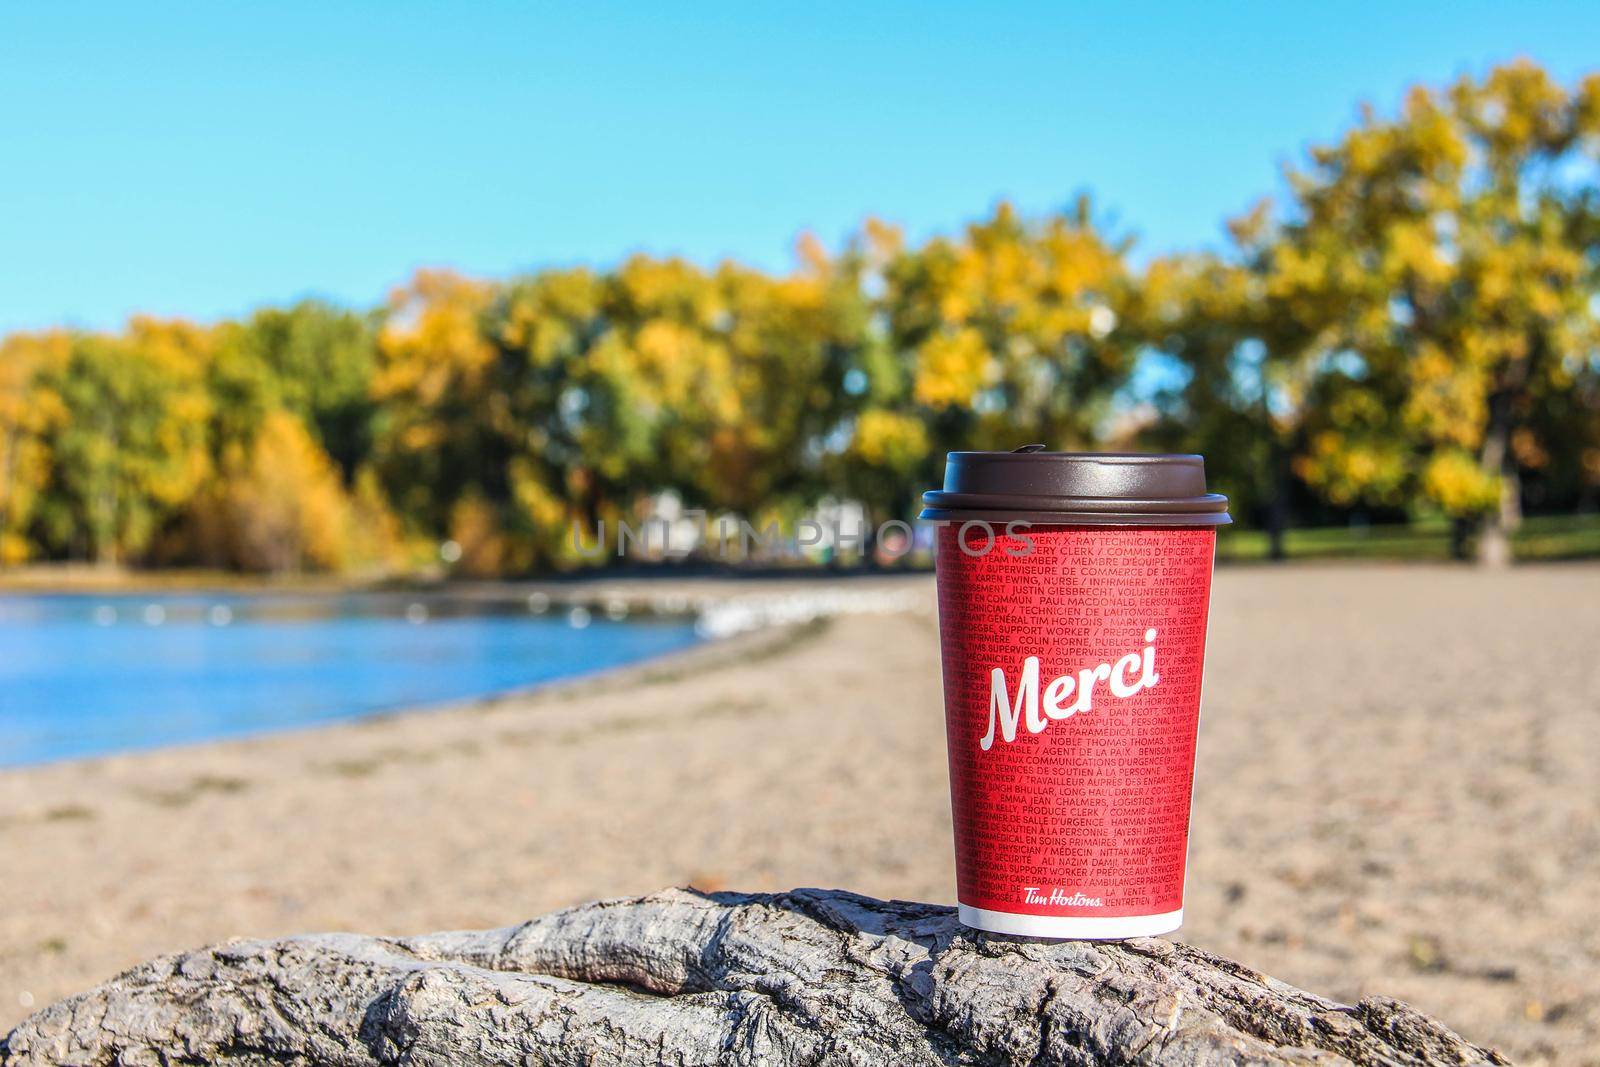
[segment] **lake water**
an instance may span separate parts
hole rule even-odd
[[[523,601],[495,606],[401,595],[301,596],[104,596],[98,595],[0,596],[0,766],[257,733],[360,716],[384,710],[479,697],[625,664],[686,647],[699,639],[690,619],[619,621],[581,611],[534,614]]]

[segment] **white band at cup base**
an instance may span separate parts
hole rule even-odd
[[[958,904],[958,918],[963,925],[990,932],[1024,936],[1069,939],[1117,939],[1155,935],[1174,931],[1182,925],[1183,909],[1155,915],[1112,917],[1048,916],[995,911]]]

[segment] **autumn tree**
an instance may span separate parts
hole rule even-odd
[[[598,385],[603,377],[590,357],[612,328],[604,313],[605,280],[594,272],[580,269],[552,270],[514,280],[498,294],[487,316],[487,332],[497,350],[504,407],[496,409],[506,450],[506,499],[499,510],[509,512],[507,520],[494,519],[495,505],[480,496],[469,501],[457,519],[461,528],[495,536],[506,525],[527,541],[527,564],[548,564],[571,560],[570,524],[580,516],[593,520],[603,504],[601,478],[622,479],[640,452],[635,445],[631,460],[618,455],[604,471],[606,441],[593,430],[597,400],[602,409],[613,399]],[[504,557],[503,546],[486,547],[473,556],[485,560]]]
[[[848,372],[855,363],[869,311],[847,261],[830,257],[816,241],[806,238],[798,244],[799,267],[787,275],[776,277],[728,264],[718,269],[715,278],[725,310],[712,325],[729,351],[730,390],[737,403],[711,419],[710,448],[696,487],[698,497],[710,505],[749,514],[765,510],[769,517],[792,518],[831,490],[820,463],[820,444],[838,421]]]
[[[576,447],[569,485],[582,515],[590,521],[630,514],[638,497],[676,485],[693,489],[704,484],[704,470],[711,461],[719,429],[738,421],[742,403],[733,376],[733,355],[721,328],[729,323],[729,311],[713,277],[685,260],[634,256],[604,281],[602,313],[608,328],[587,351],[569,397]]]
[[[122,336],[75,335],[67,359],[43,371],[38,381],[60,406],[62,417],[50,428],[46,440],[52,458],[51,477],[39,506],[39,525],[46,543],[66,555],[111,563],[137,556],[211,473],[205,430],[213,403],[205,387],[205,366],[210,344],[209,331],[187,323],[135,318]]]
[[[338,470],[299,417],[281,408],[266,415],[248,451],[231,458],[220,493],[233,565],[245,570],[275,572],[340,571],[352,563],[356,517]]]
[[[1117,390],[1125,383],[1136,354],[1135,345],[1118,331],[1133,283],[1125,262],[1128,243],[1107,238],[1094,224],[1088,199],[1082,198],[1071,211],[1029,221],[1003,202],[989,218],[968,226],[959,239],[938,238],[897,258],[887,269],[885,302],[893,346],[908,357],[913,368],[908,383],[912,402],[928,414],[936,447],[1005,448],[1022,436],[1058,447],[1084,447],[1096,442]]]
[[[864,314],[859,296],[817,245],[806,243],[795,272],[776,277],[728,263],[710,272],[682,260],[634,256],[608,278],[585,271],[549,271],[513,282],[497,301],[488,328],[502,354],[498,365],[510,420],[505,424],[512,498],[545,560],[567,555],[569,523],[633,518],[652,495],[672,489],[692,507],[750,515],[792,515],[821,492],[822,469],[814,442],[834,423],[840,384]]]
[[[63,330],[34,334],[15,334],[0,340],[0,565],[22,562],[35,553],[29,530],[42,494],[46,491],[54,458],[49,447],[49,434],[61,425],[66,413],[55,392],[41,385],[41,377],[59,368],[70,356],[73,338]]]
[[[29,527],[51,473],[50,430],[60,425],[65,413],[54,392],[42,386],[42,375],[65,362],[72,351],[72,336],[61,329],[34,334],[16,333],[0,342],[0,565],[17,564],[35,554]]]
[[[909,518],[934,469],[932,447],[925,414],[914,402],[911,385],[915,369],[912,353],[897,346],[890,325],[888,270],[903,266],[909,252],[900,228],[878,219],[868,219],[832,263],[833,284],[848,293],[838,303],[850,308],[848,341],[841,351],[844,361],[830,427],[810,444],[822,457],[823,496],[854,501],[863,506],[869,539],[883,520]]]
[[[942,453],[956,449],[1007,449],[1038,441],[1056,449],[1089,448],[1099,441],[1137,356],[1136,339],[1122,324],[1136,283],[1126,264],[1127,242],[1109,238],[1094,223],[1088,199],[1080,199],[1071,211],[1028,220],[1006,203],[956,237],[937,237],[918,247],[907,246],[895,231],[879,224],[869,227],[862,244],[878,294],[876,315],[861,343],[849,385],[857,398],[842,450],[849,483],[858,490],[894,492],[896,499],[869,498],[870,505],[903,516],[911,507],[916,489],[936,483]]]
[[[1270,205],[1264,202],[1227,225],[1232,241],[1229,253],[1161,257],[1147,267],[1129,311],[1129,331],[1144,343],[1143,359],[1165,361],[1154,396],[1155,422],[1141,428],[1140,439],[1160,449],[1203,453],[1211,476],[1230,499],[1234,513],[1266,528],[1271,558],[1282,560],[1296,485],[1294,468],[1304,454],[1308,423],[1314,419],[1328,375],[1338,371],[1338,359],[1330,360],[1342,309],[1322,291],[1307,290],[1285,275],[1281,233],[1271,222]]]
[[[376,336],[368,316],[307,299],[285,309],[265,308],[239,323],[222,324],[211,368],[211,388],[217,399],[222,441],[248,440],[271,410],[282,409],[298,417],[348,480],[353,480],[358,467],[369,458],[374,410],[373,379],[376,369]]]
[[[1333,371],[1321,381],[1299,474],[1335,503],[1420,501],[1466,523],[1479,523],[1479,560],[1493,565],[1509,559],[1509,533],[1520,519],[1521,473],[1564,444],[1540,437],[1539,410],[1576,388],[1596,340],[1592,250],[1575,238],[1586,174],[1592,189],[1593,162],[1585,153],[1600,129],[1600,76],[1567,92],[1534,65],[1524,62],[1496,69],[1480,81],[1463,79],[1444,92],[1414,89],[1396,119],[1383,119],[1369,109],[1338,143],[1313,149],[1308,167],[1294,173],[1292,211],[1272,252],[1272,273],[1280,296],[1338,308],[1339,324],[1324,353]]]
[[[434,538],[448,536],[451,515],[461,497],[478,492],[496,500],[506,500],[505,479],[508,457],[500,428],[506,421],[504,391],[496,387],[497,351],[485,332],[483,319],[495,295],[495,287],[451,273],[424,271],[390,297],[378,335],[371,396],[375,407],[373,458],[401,518],[416,532]]]
[[[1284,379],[1295,362],[1290,353],[1269,347],[1259,333],[1264,316],[1261,281],[1250,266],[1211,255],[1186,255],[1160,258],[1147,267],[1131,325],[1146,342],[1144,395],[1138,398],[1150,411],[1135,428],[1140,445],[1161,451],[1198,452],[1207,457],[1208,481],[1229,498],[1231,512],[1242,521],[1261,522],[1269,531],[1270,555],[1282,558],[1287,524],[1289,458],[1296,446],[1296,405]]]

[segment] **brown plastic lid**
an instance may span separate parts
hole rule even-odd
[[[1225,496],[1207,492],[1203,456],[1191,454],[1101,453],[1048,452],[1043,445],[1028,445],[1011,452],[948,452],[943,489],[924,493],[922,519],[941,521],[1029,522],[1038,524],[1177,525],[1220,525],[1230,523]]]

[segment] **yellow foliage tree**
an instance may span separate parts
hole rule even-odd
[[[51,480],[38,503],[36,525],[47,545],[110,564],[139,555],[211,477],[213,469],[206,435],[213,403],[206,386],[206,368],[211,348],[211,331],[185,322],[135,318],[122,336],[74,335],[65,359],[46,366],[35,378],[41,393],[60,411],[44,437],[51,456]]]
[[[1562,443],[1539,440],[1539,409],[1575,388],[1597,340],[1593,287],[1595,267],[1581,229],[1593,215],[1587,196],[1568,171],[1600,131],[1600,75],[1567,91],[1530,62],[1497,67],[1483,80],[1462,79],[1442,93],[1416,88],[1392,121],[1364,110],[1360,123],[1336,144],[1312,150],[1310,167],[1294,175],[1294,217],[1273,252],[1269,283],[1283,299],[1316,306],[1329,326],[1323,355],[1332,368],[1299,471],[1310,485],[1334,497],[1413,497],[1465,522],[1481,516],[1480,560],[1497,564],[1509,558],[1508,534],[1520,517],[1520,463],[1512,445],[1521,439],[1524,457],[1533,462]]]
[[[47,433],[66,416],[57,393],[39,385],[40,375],[65,363],[70,355],[73,340],[64,330],[37,334],[15,334],[0,340],[0,566],[25,562],[35,549],[27,533],[42,494],[48,489],[52,460]]]
[[[272,572],[296,572],[304,570],[340,571],[353,562],[355,515],[335,466],[298,418],[279,409],[267,414],[248,454],[232,457],[222,498],[234,562],[243,569]]]
[[[507,396],[495,384],[496,350],[482,324],[495,292],[494,287],[446,271],[424,271],[392,295],[378,336],[376,365],[371,388],[378,415],[373,449],[375,464],[400,511],[436,537],[447,529],[455,501],[472,487],[497,496],[495,483],[503,478],[503,451],[497,447],[497,429],[507,422]]]
[[[1115,395],[1132,369],[1137,347],[1124,323],[1135,286],[1125,261],[1126,245],[1107,238],[1094,225],[1088,200],[1081,199],[1074,211],[1029,221],[1003,202],[989,218],[969,226],[959,239],[935,239],[922,248],[892,254],[883,271],[890,346],[911,362],[908,403],[924,412],[932,448],[1008,448],[1038,440],[1057,448],[1091,446],[1101,435]],[[899,242],[879,227],[868,240],[892,248]]]

